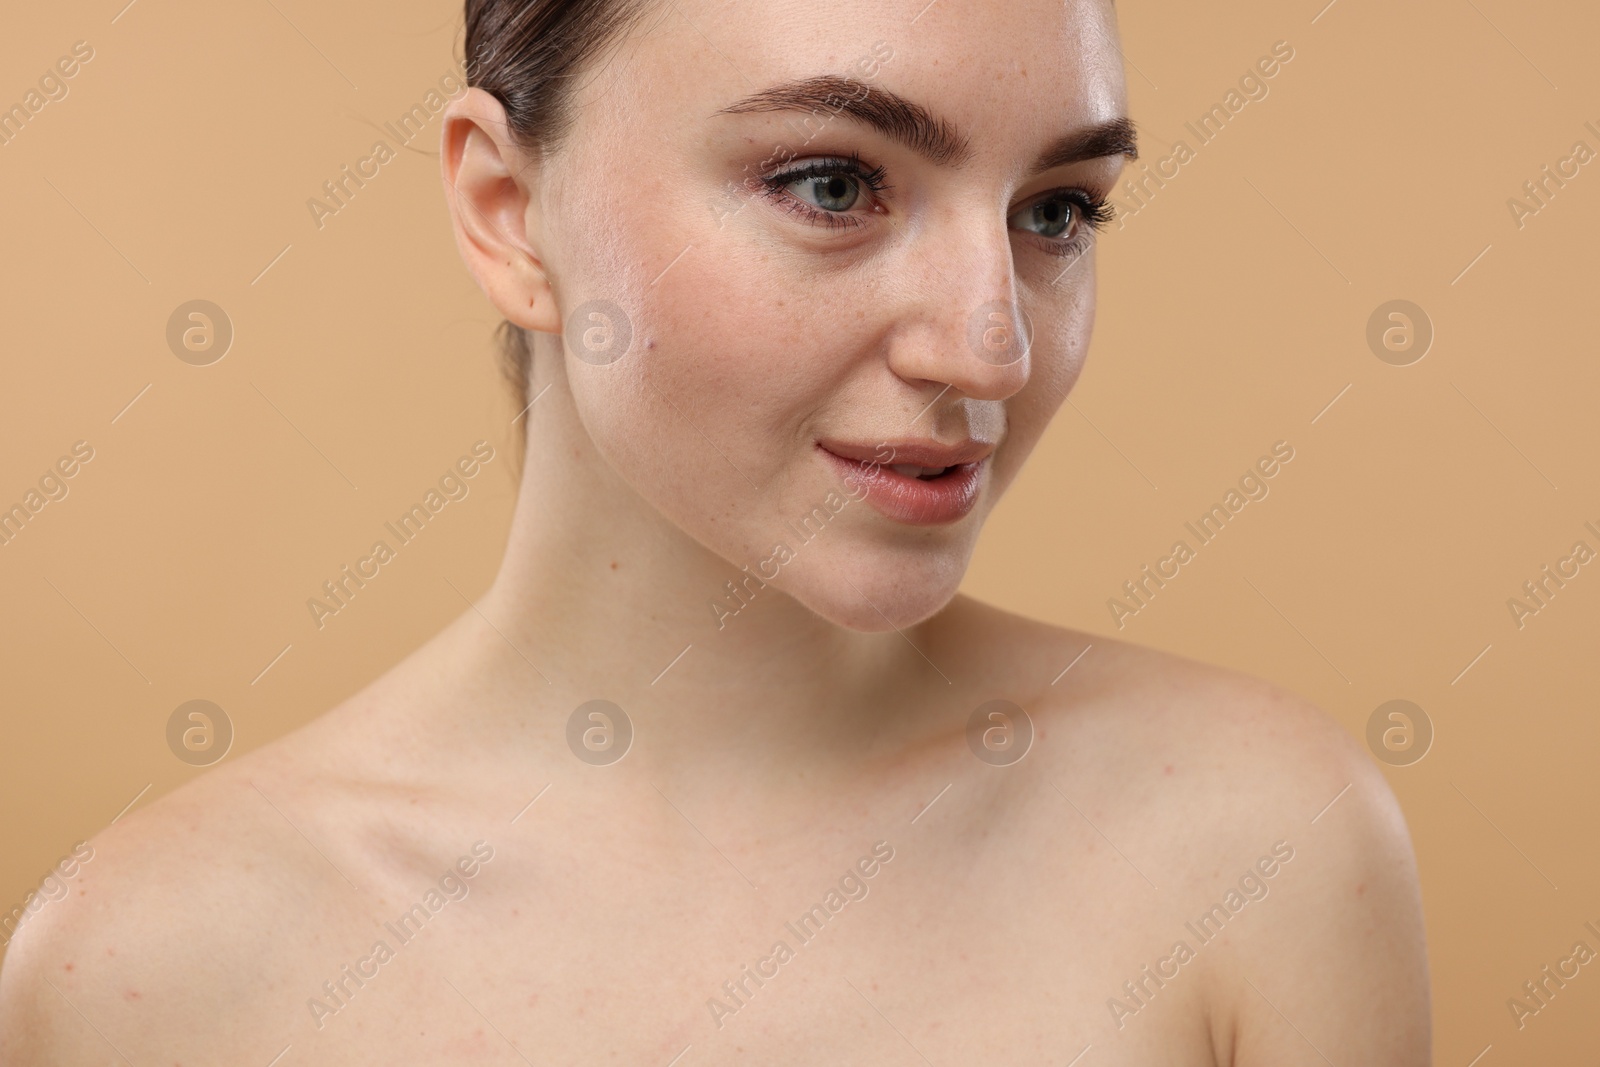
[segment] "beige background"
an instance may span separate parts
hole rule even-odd
[[[1438,1063],[1571,1063],[1600,1038],[1600,966],[1589,967],[1519,1033],[1505,1001],[1600,921],[1595,639],[1600,618],[1600,564],[1590,564],[1519,631],[1505,601],[1600,522],[1594,323],[1600,164],[1590,164],[1519,230],[1506,202],[1581,139],[1598,151],[1600,10],[1585,1],[1442,0],[1163,4],[1122,2],[1132,101],[1152,164],[1273,45],[1288,40],[1296,57],[1138,213],[1103,241],[1099,329],[1081,385],[987,530],[965,588],[1009,608],[1088,631],[1117,633],[1106,602],[1279,439],[1293,443],[1296,459],[1118,635],[1270,678],[1313,699],[1360,737],[1374,708],[1393,697],[1419,703],[1438,733],[1424,760],[1385,771],[1405,808],[1419,853],[1435,983]],[[0,802],[4,815],[0,911],[9,911],[73,843],[201,773],[175,759],[164,741],[168,715],[198,696],[224,706],[238,730],[230,759],[302,723],[367,682],[463,609],[491,580],[512,506],[510,402],[490,355],[494,317],[456,258],[436,177],[436,122],[319,231],[304,203],[451,68],[460,5],[436,0],[352,4],[99,0],[10,7],[0,37],[0,106],[16,101],[80,39],[96,54],[0,155],[0,504],[10,505],[79,439],[96,455],[0,555]],[[502,456],[341,615],[314,629],[304,602],[480,437]],[[199,297],[223,306],[238,331],[229,354],[208,368],[180,363],[164,341],[172,309]],[[1396,297],[1419,303],[1437,330],[1427,357],[1406,368],[1379,362],[1365,341],[1368,316]]]

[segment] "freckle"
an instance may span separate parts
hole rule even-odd
[[[1358,896],[1364,894],[1365,887],[1363,882],[1356,887],[1356,893]]]
[[[615,560],[610,563],[610,568],[613,570],[617,570],[619,565]]]
[[[73,971],[74,965],[70,962],[64,963],[64,970],[68,972]]]

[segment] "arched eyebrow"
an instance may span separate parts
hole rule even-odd
[[[719,110],[718,114],[743,114],[795,111],[825,115],[847,114],[939,165],[961,166],[972,157],[970,142],[953,124],[932,114],[924,107],[886,88],[843,76],[821,75],[774,85]],[[1054,141],[1035,162],[1036,172],[1091,159],[1116,155],[1137,158],[1136,134],[1133,122],[1123,116],[1076,130]]]
[[[1123,117],[1085,127],[1061,137],[1042,153],[1035,165],[1035,171],[1043,171],[1055,167],[1108,156],[1123,156],[1130,160],[1138,158],[1136,131],[1131,119]]]

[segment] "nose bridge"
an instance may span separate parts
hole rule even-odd
[[[1015,281],[1013,252],[1004,212],[985,210],[985,205],[979,202],[951,206],[951,210],[935,223],[933,238],[946,252],[946,262],[964,263],[970,282],[982,296],[973,303],[991,300],[1010,300],[1014,295]]]
[[[913,291],[902,312],[911,322],[891,350],[890,366],[901,378],[934,382],[979,399],[1005,399],[1022,388],[1029,374],[1028,329],[1019,304],[1010,236],[1002,213],[967,204],[928,219],[919,232],[909,237],[908,267],[914,274]]]

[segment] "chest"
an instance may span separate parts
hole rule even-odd
[[[887,836],[846,830],[819,836],[817,846],[728,853],[705,840],[668,862],[656,853],[630,853],[613,839],[527,849],[506,846],[459,890],[387,901],[365,933],[344,931],[298,1011],[308,1063],[455,1063],[834,1064],[1065,1064],[1090,1047],[1095,1065],[1126,1063],[1214,1064],[1205,1019],[1206,953],[1152,886],[1091,834],[1045,824],[971,836],[929,822]],[[1179,961],[1172,950],[1182,940],[1193,954]]]

